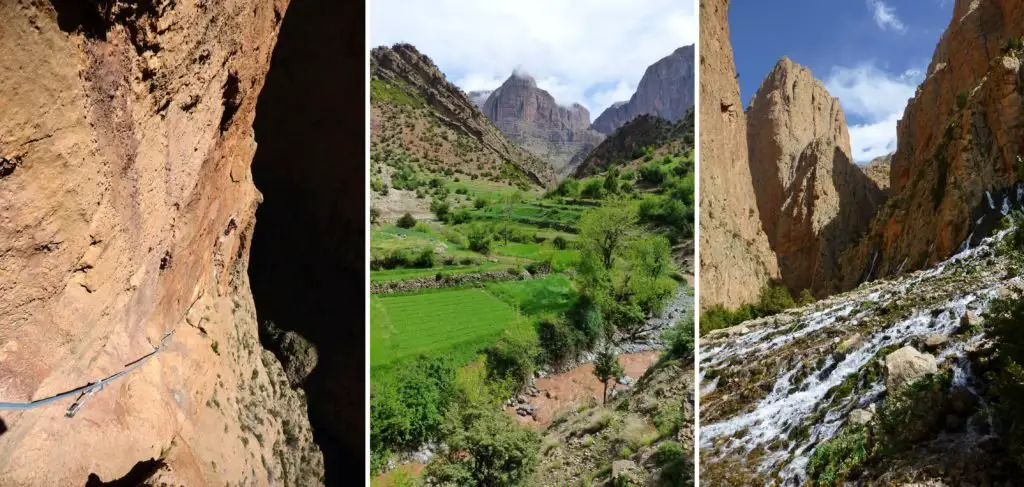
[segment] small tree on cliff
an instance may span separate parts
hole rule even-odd
[[[616,379],[624,373],[624,369],[619,362],[618,358],[610,348],[606,349],[598,353],[594,366],[594,375],[603,383],[603,404],[606,404],[607,396],[607,386],[609,380]]]

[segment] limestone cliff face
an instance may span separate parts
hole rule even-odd
[[[834,273],[839,253],[863,234],[877,207],[885,201],[885,194],[850,158],[850,141],[843,111],[838,100],[832,97],[821,82],[815,79],[808,69],[783,57],[761,84],[747,111],[747,136],[751,169],[762,225],[778,261],[782,281],[793,293],[808,289],[820,295]]]
[[[694,45],[682,47],[648,67],[640,81],[636,91],[628,101],[615,103],[596,118],[592,128],[602,133],[609,135],[626,123],[641,115],[654,115],[672,122],[680,120],[694,105]]]
[[[311,436],[303,392],[291,390],[278,361],[259,346],[254,307],[245,270],[259,196],[248,170],[255,150],[252,127],[254,110],[288,0],[199,2],[0,2],[0,92],[4,93],[0,118],[0,307],[0,401],[24,402],[44,398],[106,377],[150,351],[166,332],[175,332],[167,348],[139,369],[94,395],[73,420],[62,416],[70,400],[25,412],[0,411],[0,485],[83,485],[91,474],[106,482],[122,477],[139,462],[155,459],[167,466],[155,475],[174,485],[274,484],[316,484],[323,476],[323,459]]]
[[[587,154],[604,139],[604,135],[591,129],[589,110],[578,104],[568,107],[561,106],[547,91],[539,88],[533,78],[521,73],[513,73],[500,87],[490,94],[482,109],[484,114],[508,137],[518,143],[528,151],[547,161],[559,177],[566,177],[583,161]]]
[[[972,211],[987,202],[984,194],[1005,189],[1022,177],[1017,166],[1024,147],[1024,93],[1021,64],[1024,54],[1017,39],[1024,36],[1024,3],[1017,0],[997,0],[982,2],[957,0],[949,26],[937,46],[925,80],[910,101],[898,126],[898,145],[891,164],[891,201],[876,217],[866,238],[846,253],[843,260],[843,279],[836,284],[838,289],[849,289],[862,280],[877,278],[930,266],[953,254],[974,231]]]
[[[735,306],[755,300],[761,287],[770,280],[779,277],[777,259],[770,249],[760,221],[748,160],[746,119],[742,109],[729,35],[728,20],[729,0],[706,0],[701,3],[700,15],[701,37],[700,175],[701,179],[700,256],[700,300],[702,308],[718,305]]]
[[[891,164],[893,153],[873,159],[865,166],[863,166],[863,171],[879,188],[888,194],[890,185],[890,174]]]

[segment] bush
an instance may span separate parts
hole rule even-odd
[[[585,340],[578,332],[567,324],[565,320],[551,316],[540,318],[537,330],[539,342],[542,349],[544,362],[556,366],[562,366],[567,362],[576,358],[578,353],[578,345]]]
[[[493,381],[503,383],[507,386],[507,393],[518,393],[528,382],[533,373],[535,362],[539,352],[537,338],[525,333],[519,334],[508,334],[495,345],[485,351],[486,361],[489,378]]]
[[[1024,327],[1019,325],[1024,322],[1024,292],[1014,287],[1012,298],[995,298],[985,315],[985,328],[996,344],[998,365],[993,373],[994,390],[999,399],[997,409],[1003,424],[1004,435],[1011,458],[1024,469],[1024,419],[1019,412],[1024,410]]]
[[[396,226],[406,229],[410,229],[414,227],[417,221],[411,214],[407,212],[401,217],[400,217],[396,223]]]
[[[371,387],[371,410],[370,415],[371,443],[371,454],[378,460],[387,456],[397,448],[413,447],[438,437],[445,413],[450,405],[454,390],[454,369],[449,361],[442,357],[416,359],[404,365],[396,365],[393,374],[374,381]]]
[[[435,266],[437,262],[437,258],[436,254],[432,248],[424,248],[419,253],[413,263],[413,267],[420,268],[431,268]]]
[[[604,332],[604,324],[603,315],[599,306],[592,297],[586,294],[581,294],[566,316],[573,328],[578,331],[581,338],[578,348],[582,350],[588,350],[593,347]]]
[[[568,242],[563,236],[559,235],[554,238],[552,242],[555,247],[560,250],[565,250],[568,246]]]
[[[603,198],[605,190],[604,191],[603,181],[599,179],[589,179],[584,185],[580,193],[581,197],[592,199],[599,199]]]
[[[796,306],[792,296],[786,288],[780,285],[774,286],[770,285],[762,288],[759,298],[757,308],[759,316],[770,316],[781,312]]]
[[[477,209],[481,209],[488,205],[488,200],[482,197],[478,196],[474,201],[474,207]]]
[[[877,449],[884,454],[900,452],[915,443],[928,438],[934,433],[944,418],[948,396],[947,392],[952,380],[951,372],[927,375],[909,383],[895,391],[890,391],[877,413],[875,433],[877,437]]]
[[[678,442],[670,441],[660,445],[654,456],[655,463],[662,469],[661,477],[661,481],[663,485],[681,486],[685,484],[692,485],[688,457],[683,448]]]
[[[863,463],[868,458],[867,434],[864,426],[851,424],[835,437],[818,445],[808,462],[806,469],[808,476],[819,485],[838,485],[844,482],[848,473],[855,467]]]
[[[431,212],[434,213],[437,218],[442,221],[447,221],[451,207],[449,201],[444,197],[437,197],[435,196],[432,201],[430,207]]]
[[[504,487],[523,485],[532,475],[537,463],[537,456],[541,443],[539,434],[531,429],[517,426],[512,418],[496,408],[481,406],[472,406],[455,410],[445,423],[447,446],[445,453],[434,457],[424,472],[433,485],[474,485]]]
[[[688,314],[670,328],[664,332],[663,339],[668,347],[668,357],[684,359],[692,356],[694,349],[694,329],[693,316]]]
[[[481,225],[475,225],[468,228],[467,235],[470,250],[484,254],[489,254],[492,241],[491,235],[488,229]]]
[[[371,224],[376,224],[379,222],[380,214],[380,210],[374,207],[370,207],[370,218]]]
[[[648,165],[641,166],[639,170],[640,179],[645,182],[654,185],[661,185],[665,180],[666,174],[664,168],[657,164],[646,164]]]
[[[814,296],[813,296],[808,289],[804,289],[800,294],[797,304],[800,306],[806,306],[812,304],[816,301]]]
[[[580,181],[574,178],[567,178],[559,183],[558,187],[553,191],[553,195],[574,198],[580,196]]]

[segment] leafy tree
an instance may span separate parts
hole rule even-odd
[[[574,198],[580,196],[580,180],[573,178],[567,178],[559,183],[559,184],[554,192],[555,195]]]
[[[1024,322],[1024,292],[1017,288],[1011,288],[1013,294],[1007,298],[998,298],[994,300],[985,315],[985,329],[995,341],[999,366],[995,368],[995,391],[999,398],[998,410],[1003,421],[1007,443],[1013,459],[1020,467],[1024,468],[1024,418],[1020,413],[1024,408],[1024,326],[1019,325]]]
[[[445,453],[435,456],[424,472],[433,485],[468,485],[506,487],[525,485],[536,467],[540,441],[540,435],[533,430],[516,425],[513,419],[496,408],[476,405],[455,408],[447,415],[444,428],[447,447]]]
[[[438,437],[446,411],[450,405],[454,389],[454,368],[450,361],[442,357],[427,358],[423,357],[402,365],[397,365],[394,373],[375,382],[371,387],[371,454],[376,459],[386,458],[395,448],[416,446],[424,442]]]
[[[584,247],[584,252],[597,253],[605,270],[611,270],[615,253],[626,240],[633,229],[636,221],[635,212],[627,205],[621,202],[616,202],[604,205],[597,209],[586,211],[581,217],[579,226],[580,232],[580,239]]]
[[[416,224],[416,220],[411,214],[407,212],[403,216],[399,218],[396,224],[399,228],[409,229],[413,228]]]
[[[468,226],[466,234],[470,250],[484,254],[489,254],[492,236],[489,230],[486,226],[478,224]]]
[[[598,353],[594,366],[593,374],[603,383],[603,404],[606,404],[607,396],[607,387],[608,381],[619,377],[625,372],[617,357],[609,348]]]
[[[617,167],[614,167],[607,172],[603,185],[604,191],[609,194],[615,194],[619,192],[619,186],[618,181],[619,175],[619,171]]]
[[[451,206],[446,196],[435,196],[432,200],[430,207],[431,212],[434,213],[437,218],[442,221],[447,221],[447,218],[451,210]]]

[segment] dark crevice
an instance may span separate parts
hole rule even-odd
[[[80,33],[91,39],[105,41],[107,31],[110,26],[110,13],[113,2],[101,0],[49,0],[56,13],[58,26],[63,32],[72,33]]]
[[[166,465],[162,459],[150,459],[136,464],[125,476],[108,482],[104,482],[94,473],[90,474],[86,483],[86,487],[133,487],[143,485],[147,485],[147,481],[162,468]]]
[[[1,418],[0,421],[0,436],[1,436],[6,433],[8,429],[5,422]]]
[[[257,210],[248,273],[260,323],[272,322],[281,332],[293,331],[308,340],[318,350],[319,363],[303,384],[315,440],[324,454],[327,485],[348,485],[364,483],[364,297],[365,293],[364,226],[366,215],[364,187],[365,73],[363,2],[340,2],[333,0],[293,0],[284,15],[267,78],[258,100],[254,125],[257,147],[252,168],[254,181],[264,198]],[[261,326],[261,342],[278,355],[281,350]]]
[[[225,82],[223,90],[223,107],[224,109],[220,123],[220,129],[223,134],[230,126],[231,122],[238,110],[241,103],[239,85],[239,79],[235,72],[229,72],[228,76]]]

